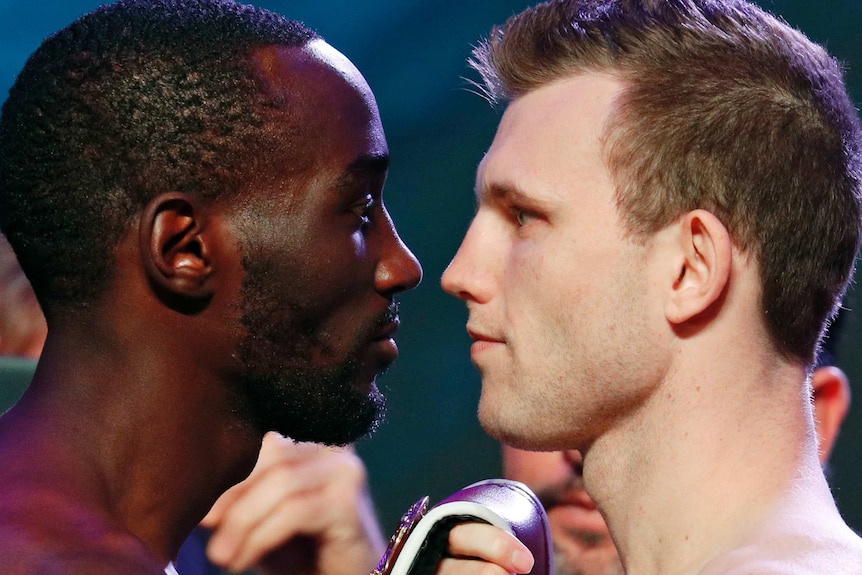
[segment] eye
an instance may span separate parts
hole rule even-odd
[[[352,210],[360,220],[362,225],[364,226],[369,224],[371,219],[371,213],[376,205],[376,201],[371,194],[367,194],[362,200],[362,201],[352,206]]]
[[[537,215],[530,211],[516,206],[513,210],[515,218],[517,222],[518,226],[523,227],[531,223],[537,219]]]

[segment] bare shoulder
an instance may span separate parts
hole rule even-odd
[[[0,573],[18,575],[42,574],[135,575],[164,575],[164,569],[141,541],[118,524],[100,502],[99,490],[94,488],[62,457],[58,457],[52,439],[42,437],[39,432],[13,427],[14,422],[4,419],[0,436],[0,514]]]
[[[164,570],[139,540],[117,528],[94,512],[54,494],[41,493],[39,497],[20,497],[21,492],[14,494],[3,488],[0,492],[0,573],[15,575],[58,575],[62,574],[115,575],[164,575]]]
[[[862,575],[862,539],[847,527],[843,527],[823,533],[786,533],[769,538],[735,550],[711,561],[700,575],[821,575],[827,573],[831,575]]]

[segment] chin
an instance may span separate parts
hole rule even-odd
[[[245,381],[245,403],[249,420],[260,432],[275,431],[296,441],[320,443],[330,445],[345,445],[367,436],[375,431],[385,414],[385,398],[378,390],[373,377],[357,377],[356,371],[346,378],[342,372],[334,372],[322,377],[320,372],[308,372],[286,379],[275,377],[257,378]]]
[[[480,424],[487,433],[502,443],[511,447],[525,451],[548,452],[566,450],[575,448],[579,444],[568,437],[552,432],[543,432],[541,426],[537,424],[536,420],[520,421],[513,423],[509,421],[501,421],[499,417],[492,417],[480,409],[479,416]]]
[[[480,406],[479,417],[480,423],[484,430],[492,437],[504,444],[519,449],[531,451],[543,450],[537,446],[537,442],[525,432],[520,430],[520,428],[511,426],[499,421],[499,418],[489,416]]]

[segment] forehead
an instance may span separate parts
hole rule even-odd
[[[253,52],[252,59],[257,68],[258,75],[262,81],[262,88],[277,101],[290,102],[300,101],[311,96],[319,97],[328,94],[338,97],[356,96],[363,101],[366,106],[376,108],[373,95],[364,77],[348,58],[324,41],[316,39],[301,47],[290,47],[275,45],[260,47]],[[325,102],[331,102],[332,98],[326,98]]]
[[[299,145],[307,152],[333,151],[340,144],[345,144],[343,152],[358,155],[382,155],[388,152],[375,98],[364,77],[348,58],[322,40],[313,40],[303,47],[268,46],[256,49],[252,56],[262,91],[283,113],[290,125],[283,127],[303,140]]]
[[[571,191],[587,190],[610,185],[602,148],[605,125],[623,85],[611,75],[600,73],[582,73],[546,85],[520,96],[510,103],[502,118],[493,142],[477,173],[476,191],[480,202],[508,190],[549,199],[568,197]]]

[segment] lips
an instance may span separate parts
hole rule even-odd
[[[587,510],[596,510],[596,504],[582,488],[578,490],[571,490],[565,493],[566,494],[557,501],[557,505],[575,506],[583,508]]]
[[[553,530],[557,533],[582,533],[607,534],[608,528],[604,519],[597,509],[589,509],[582,507],[571,505],[562,505],[548,510],[548,514]]]
[[[563,492],[553,496],[551,500],[545,503],[552,525],[567,532],[578,532],[607,533],[607,527],[594,502],[583,489],[570,487]]]
[[[476,342],[504,343],[504,340],[490,335],[481,328],[477,328],[468,324],[467,329],[468,335]]]
[[[389,339],[393,337],[400,327],[400,318],[396,316],[381,326],[375,333],[373,338],[375,341]]]
[[[373,333],[371,340],[369,344],[369,349],[373,355],[374,359],[373,363],[378,371],[382,371],[398,358],[399,352],[394,336],[400,327],[400,318],[396,315],[388,314],[384,320]]]
[[[492,335],[480,328],[468,324],[467,329],[469,335],[474,341],[470,348],[471,358],[475,364],[478,362],[478,358],[483,354],[505,344],[505,340]]]

